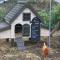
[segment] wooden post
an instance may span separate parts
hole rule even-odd
[[[11,46],[14,47],[14,39],[11,39]]]
[[[7,37],[6,42],[9,42],[9,38],[8,39]]]

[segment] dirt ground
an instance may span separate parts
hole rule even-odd
[[[22,51],[18,51],[17,47],[10,47],[10,45],[4,41],[5,42],[0,42],[0,60],[44,60],[43,58],[42,55],[41,48],[37,45],[32,46],[28,46],[26,50]],[[48,58],[46,59],[45,60],[60,60],[60,52],[55,49],[51,48],[49,54]]]

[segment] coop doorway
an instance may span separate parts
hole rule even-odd
[[[20,24],[16,24],[15,27],[15,37],[21,37],[22,35],[22,25]]]

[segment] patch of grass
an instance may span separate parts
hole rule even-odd
[[[4,7],[0,7],[0,15],[1,17],[5,15],[5,8]]]
[[[5,16],[5,8],[1,7],[0,8],[0,23],[2,21],[4,16]]]
[[[26,46],[29,46],[34,45],[38,42],[30,41],[26,41],[24,42]]]

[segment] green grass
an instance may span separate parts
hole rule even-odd
[[[0,23],[2,21],[4,16],[5,16],[5,8],[4,7],[0,7]]]
[[[0,7],[0,17],[3,17],[5,14],[5,8],[4,7]]]

